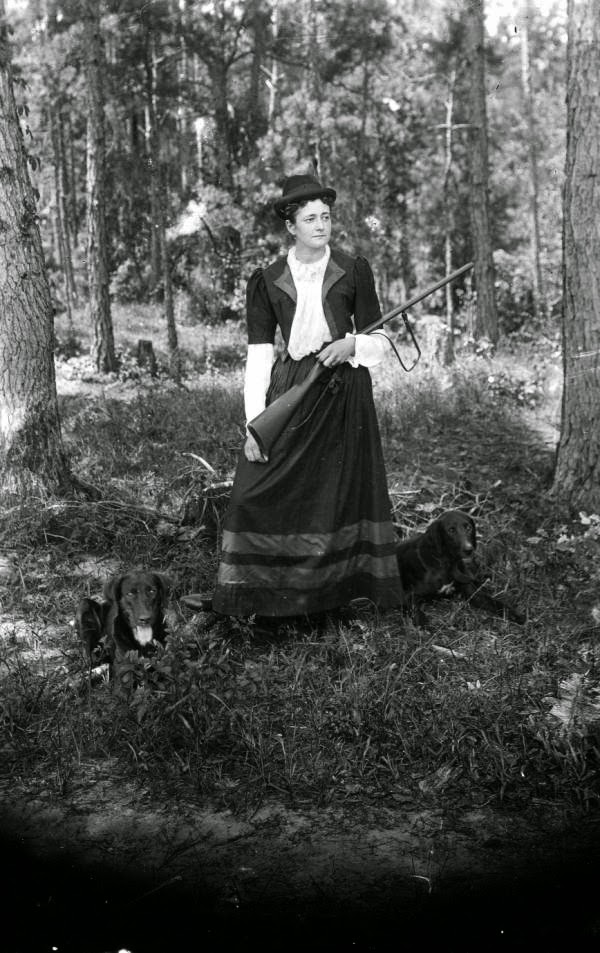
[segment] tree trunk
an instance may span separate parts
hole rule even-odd
[[[104,106],[102,82],[103,58],[98,7],[95,0],[85,0],[84,13],[87,94],[88,100],[87,143],[87,268],[89,303],[89,314],[94,334],[92,349],[93,358],[98,370],[107,373],[117,370],[109,294],[109,275],[105,200],[106,190]]]
[[[22,498],[32,493],[45,495],[66,489],[70,481],[60,430],[53,355],[54,337],[51,296],[45,268],[34,195],[27,169],[25,147],[15,104],[3,4],[0,0],[0,235],[0,413],[0,491],[4,497]]]
[[[167,186],[161,173],[160,158],[161,151],[160,134],[156,112],[157,58],[154,37],[148,28],[145,39],[145,68],[146,74],[149,139],[150,171],[152,191],[156,198],[153,226],[157,239],[159,258],[161,263],[162,293],[166,324],[171,376],[178,382],[181,377],[181,362],[175,318],[170,262],[168,252],[166,232],[166,217],[165,210],[167,199]]]
[[[54,176],[57,237],[60,262],[63,278],[63,283],[65,298],[65,308],[69,327],[72,333],[73,319],[73,305],[75,297],[75,290],[71,256],[71,245],[65,208],[64,175],[61,147],[58,110],[50,103],[49,110],[49,121],[54,163]]]
[[[302,11],[302,27],[304,34],[304,57],[306,65],[302,82],[302,90],[306,101],[310,107],[307,111],[308,119],[306,123],[305,133],[306,141],[305,148],[309,163],[313,167],[309,171],[323,180],[327,178],[327,173],[323,166],[321,151],[321,118],[322,110],[321,105],[323,100],[320,74],[319,27],[317,5],[317,0],[304,0]]]
[[[228,69],[223,59],[216,55],[207,62],[211,83],[211,89],[214,100],[213,115],[215,124],[216,172],[216,186],[228,192],[233,192],[234,186],[232,133],[228,107]]]
[[[197,117],[194,121],[194,128],[196,144],[196,159],[198,171],[197,177],[198,187],[204,185],[204,156],[203,141],[207,125],[207,120],[202,117]]]
[[[149,282],[151,294],[155,294],[160,285],[161,264],[159,227],[158,223],[160,214],[159,205],[158,185],[156,165],[157,158],[154,153],[155,133],[153,126],[155,111],[152,91],[154,82],[150,82],[147,86],[147,94],[149,98],[145,106],[144,114],[145,118],[144,127],[146,158],[149,173],[150,225],[150,271]]]
[[[166,229],[164,223],[164,212],[161,216],[160,238],[163,267],[163,273],[164,309],[167,328],[167,337],[169,356],[169,367],[171,377],[178,383],[181,379],[181,356],[178,344],[178,337],[175,319],[174,299],[169,255],[167,246]]]
[[[600,509],[600,315],[600,195],[597,185],[600,175],[600,136],[597,119],[600,102],[600,0],[568,0],[567,92],[567,143],[563,219],[563,357],[564,379],[561,434],[557,455],[553,491],[574,509],[598,513]]]
[[[268,128],[271,128],[272,121],[274,116],[276,104],[277,90],[279,79],[279,70],[278,61],[273,57],[271,63],[271,69],[268,75],[268,86],[269,92],[267,116],[268,118]],[[272,0],[272,10],[271,19],[273,44],[275,45],[278,39],[279,27],[279,21],[278,0]]]
[[[72,249],[76,241],[76,222],[71,220],[70,209],[70,190],[75,188],[75,182],[69,183],[69,179],[65,145],[64,115],[62,109],[57,114],[58,130],[59,172],[59,183],[61,198],[62,217],[65,234],[66,270],[66,278],[68,282],[73,302],[77,301],[78,296],[74,273],[72,255]]]
[[[242,270],[241,253],[241,236],[239,230],[231,225],[224,225],[217,229],[218,238],[219,254],[222,262],[221,273],[223,277],[223,289],[226,295],[230,296],[234,294],[239,276]]]
[[[368,158],[367,132],[370,101],[370,62],[366,48],[362,64],[360,122],[358,146],[358,187],[355,191],[354,208],[354,217],[358,226],[361,222],[365,212],[365,197],[368,193],[366,179],[366,174]]]
[[[269,14],[261,0],[252,0],[250,11],[250,27],[252,38],[252,56],[250,70],[248,105],[249,122],[248,127],[248,133],[251,138],[250,147],[254,150],[258,140],[266,131],[267,126],[262,89],[264,84],[265,60],[267,41],[267,30],[269,26],[270,18]]]
[[[50,69],[46,66],[43,70],[43,84],[48,89],[47,124],[49,128],[54,170],[55,214],[53,225],[54,249],[63,277],[64,301],[70,333],[73,334],[73,306],[76,299],[76,290],[71,250],[72,246],[71,237],[70,208],[67,203],[69,189],[65,153],[65,141],[60,89]],[[46,26],[40,30],[41,45],[45,46],[48,28],[56,29],[56,11],[49,17],[47,3],[37,2],[34,7],[37,22]],[[46,62],[46,54],[41,58]]]
[[[470,156],[471,190],[470,212],[475,265],[474,269],[477,299],[476,337],[485,336],[495,343],[498,338],[498,324],[495,299],[494,274],[490,229],[488,181],[488,154],[484,48],[484,21],[483,0],[471,0],[466,12],[468,56],[468,76],[470,95],[470,117],[471,121]]]
[[[76,136],[72,128],[71,119],[68,114],[65,118],[64,140],[68,143],[68,153],[63,147],[63,152],[66,162],[68,157],[67,169],[68,169],[67,179],[69,184],[69,215],[75,243],[76,245],[81,225],[77,197],[78,190],[77,189],[78,180],[76,168],[75,153],[75,146]]]
[[[531,15],[532,6],[530,0],[524,0],[522,22],[520,34],[522,84],[527,126],[529,187],[531,223],[530,235],[531,247],[531,267],[534,291],[534,306],[537,318],[546,312],[545,295],[540,256],[539,193],[539,180],[537,160],[535,110],[531,79],[528,30],[527,23]]]
[[[445,135],[445,151],[443,188],[444,208],[444,228],[445,264],[446,274],[450,274],[453,270],[452,239],[454,220],[451,198],[451,184],[453,153],[453,125],[454,103],[454,91],[456,79],[456,69],[452,68],[450,72],[448,94],[445,106],[446,111],[444,131]],[[448,354],[450,362],[454,360],[454,310],[451,283],[445,286],[446,321],[449,334]]]
[[[187,193],[190,181],[190,118],[188,100],[188,54],[186,34],[188,26],[188,12],[186,0],[179,0],[173,13],[178,25],[179,37],[179,58],[177,66],[177,121],[180,182],[180,188],[183,195]]]
[[[399,271],[404,287],[404,297],[409,298],[416,283],[416,279],[412,256],[410,238],[411,225],[408,199],[407,194],[403,191],[395,196],[394,203],[390,203],[390,208],[394,209],[394,215],[400,230],[399,247]],[[401,178],[402,184],[406,181],[404,174]]]

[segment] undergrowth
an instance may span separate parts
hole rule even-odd
[[[205,349],[202,368],[177,389],[164,379],[127,380],[92,397],[70,392],[61,397],[64,434],[75,472],[98,489],[98,500],[31,501],[4,514],[3,553],[11,568],[0,591],[0,666],[3,763],[14,784],[64,797],[87,781],[95,766],[110,763],[111,776],[135,780],[161,797],[180,797],[247,811],[274,797],[293,805],[505,805],[522,809],[539,800],[593,809],[600,793],[600,650],[593,608],[598,601],[598,515],[562,513],[548,494],[553,448],[534,424],[522,394],[535,395],[537,419],[554,419],[538,360],[535,384],[523,383],[524,356],[516,372],[514,360],[463,360],[450,370],[428,367],[408,377],[388,369],[373,375],[394,516],[400,534],[418,531],[445,509],[459,507],[477,519],[480,562],[493,590],[528,613],[523,628],[446,599],[428,608],[432,631],[422,631],[398,613],[378,614],[363,605],[347,620],[328,618],[308,632],[288,626],[261,642],[249,624],[189,611],[179,601],[186,592],[210,589],[217,563],[220,528],[242,435],[241,372],[224,361],[218,371]],[[134,565],[160,569],[174,580],[167,648],[149,660],[130,659],[134,688],[126,699],[115,694],[101,673],[89,678],[71,623],[80,596],[98,591],[106,576]],[[222,338],[214,342],[216,352],[232,343]]]

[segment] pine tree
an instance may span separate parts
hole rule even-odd
[[[600,389],[600,304],[597,290],[600,283],[600,238],[598,232],[600,217],[600,197],[596,185],[600,172],[600,133],[596,119],[600,105],[600,0],[568,0],[567,94],[567,148],[563,224],[563,348],[564,382],[561,431],[554,480],[554,491],[574,508],[598,513],[600,509]]]
[[[15,100],[10,61],[10,52],[3,4],[0,0],[0,489],[6,497],[50,494],[66,488],[70,481],[61,435],[54,367],[53,311],[41,243],[35,197],[28,173],[26,152]]]

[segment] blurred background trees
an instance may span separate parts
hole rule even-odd
[[[485,314],[475,321],[476,308],[459,311],[457,331],[496,335],[495,306],[500,335],[542,320],[560,297],[560,194],[564,147],[564,66],[567,27],[561,4],[540,11],[532,0],[507,19],[488,15],[479,3],[469,19],[465,4],[444,0],[256,0],[128,0],[8,0],[15,60],[28,85],[21,95],[41,165],[34,182],[40,192],[41,229],[56,308],[65,311],[94,294],[98,278],[90,273],[89,213],[99,208],[90,194],[90,141],[102,151],[102,138],[93,104],[103,97],[106,259],[112,297],[123,300],[163,301],[175,364],[177,351],[176,318],[216,321],[241,314],[243,284],[253,268],[279,251],[285,235],[270,209],[284,175],[315,165],[321,178],[337,186],[336,239],[340,245],[361,250],[373,262],[385,307],[430,279],[473,258],[488,262],[476,272]],[[107,303],[99,310],[98,368],[112,363]],[[431,304],[451,312],[469,287]],[[485,231],[474,237],[473,214]],[[93,63],[101,70],[101,90],[94,78]],[[97,17],[97,29],[91,29],[91,7]],[[479,202],[472,203],[474,174]],[[487,193],[488,216],[481,219]]]

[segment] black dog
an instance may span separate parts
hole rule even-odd
[[[164,644],[167,636],[163,611],[167,604],[170,582],[162,573],[135,571],[114,577],[106,581],[103,592],[104,601],[100,602],[87,596],[80,600],[76,614],[76,627],[86,652],[90,667],[106,662],[110,664],[111,677],[115,672],[115,668],[127,652],[134,651],[143,656],[150,655],[157,643]]]
[[[412,612],[418,624],[426,624],[426,618],[420,607],[420,602],[437,596],[456,593],[473,605],[501,617],[523,624],[526,618],[519,612],[488,593],[482,588],[484,582],[478,578],[474,561],[477,539],[475,522],[471,517],[457,510],[449,510],[432,522],[425,531],[398,543],[397,554],[400,576]]]

